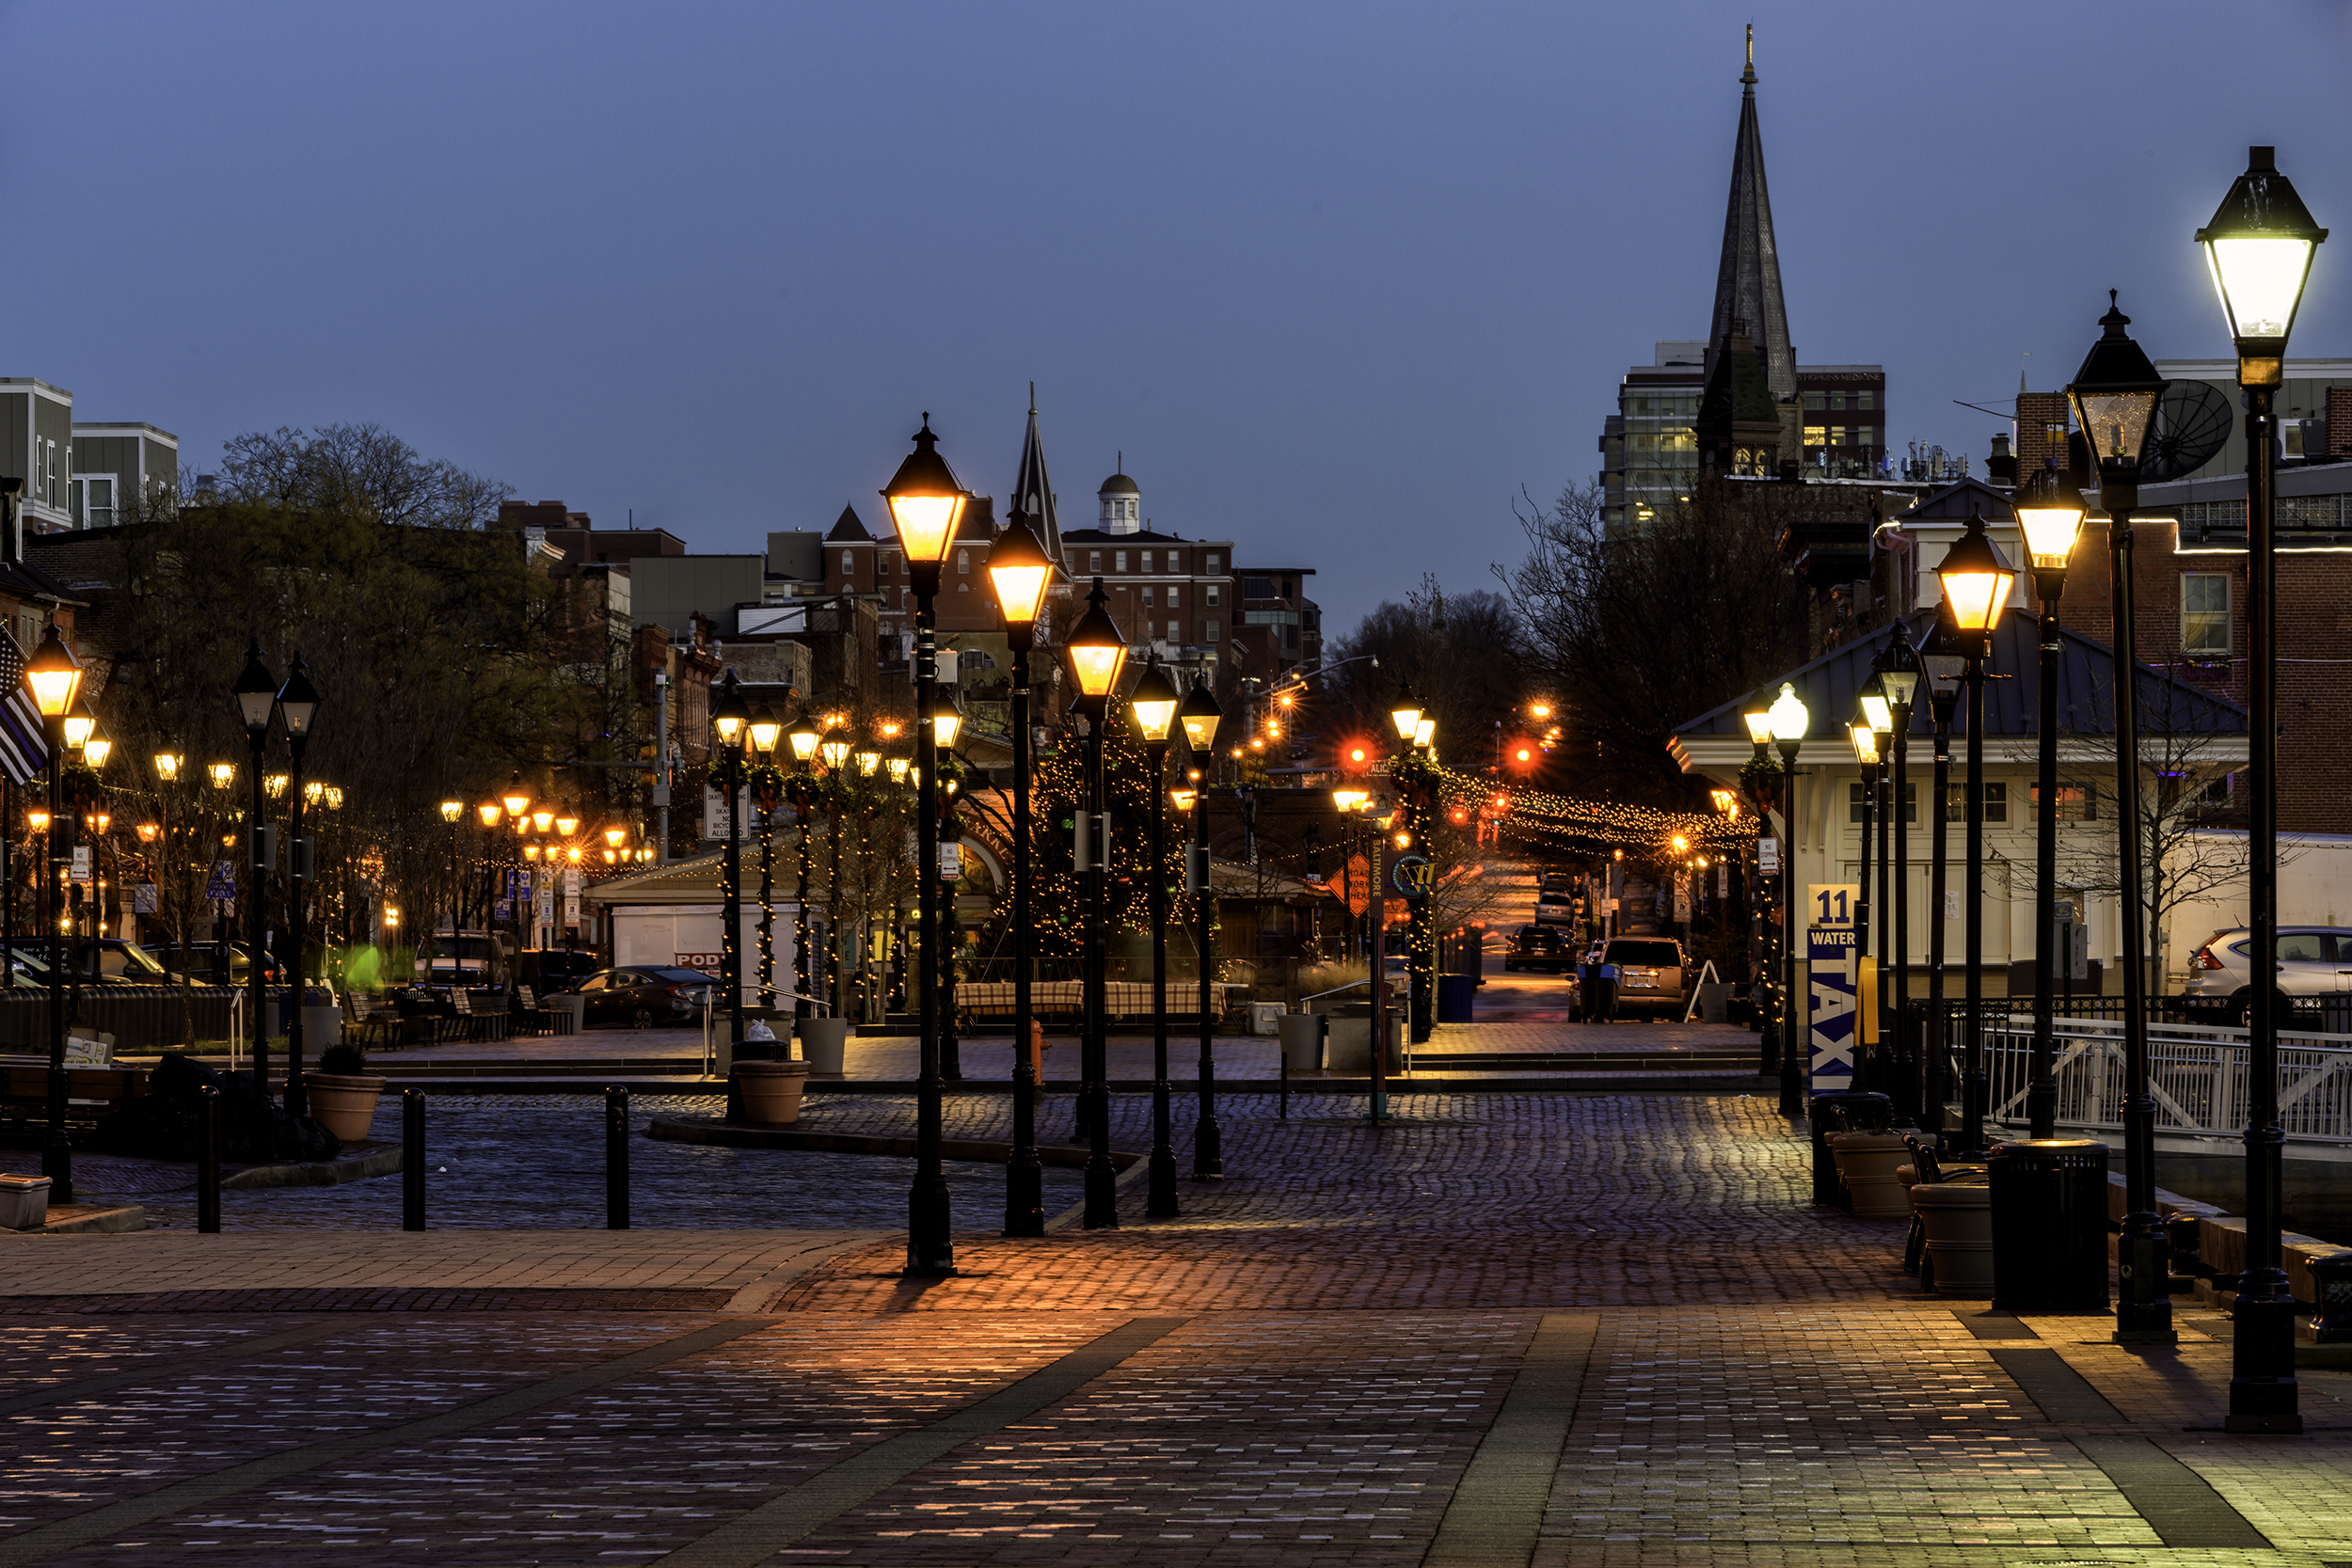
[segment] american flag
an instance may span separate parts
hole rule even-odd
[[[12,636],[4,627],[0,630],[0,686],[8,693],[0,703],[0,768],[15,784],[28,784],[43,776],[48,755],[45,725],[23,680],[26,658]]]

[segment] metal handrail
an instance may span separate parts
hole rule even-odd
[[[1302,1010],[1306,1003],[1362,986],[1369,986],[1371,982],[1368,975],[1365,979],[1352,982],[1301,998],[1300,1005]]]

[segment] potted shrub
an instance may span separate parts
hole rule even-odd
[[[303,1074],[310,1115],[345,1144],[368,1140],[378,1097],[388,1081],[383,1076],[368,1075],[363,1053],[353,1043],[338,1043],[319,1054],[317,1070]]]
[[[738,1061],[732,1069],[745,1121],[762,1125],[786,1125],[797,1122],[803,1091],[811,1068],[807,1061]]]

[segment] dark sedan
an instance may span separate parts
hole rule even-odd
[[[603,970],[580,981],[574,990],[585,1000],[582,1022],[585,1026],[607,1024],[643,1029],[686,1024],[696,1021],[718,981],[701,971],[668,966],[638,965]]]
[[[1525,970],[1562,973],[1573,968],[1576,959],[1570,934],[1555,925],[1525,925],[1518,928],[1502,965],[1506,973]]]

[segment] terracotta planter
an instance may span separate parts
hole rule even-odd
[[[739,1061],[732,1071],[740,1095],[744,1119],[759,1125],[783,1125],[797,1122],[803,1091],[810,1069],[807,1061]]]
[[[1910,1189],[1910,1197],[1924,1228],[1928,1280],[1939,1295],[1981,1299],[1991,1298],[1994,1291],[1993,1237],[1990,1186],[1979,1182],[1918,1184]]]
[[[1850,1196],[1853,1216],[1862,1218],[1891,1219],[1907,1217],[1912,1210],[1905,1189],[1896,1172],[1908,1162],[1909,1151],[1901,1137],[1890,1134],[1861,1132],[1830,1133],[1824,1136],[1834,1154],[1840,1181]]]
[[[379,1076],[346,1076],[306,1071],[303,1077],[310,1115],[345,1144],[368,1140],[377,1100],[388,1080]]]

